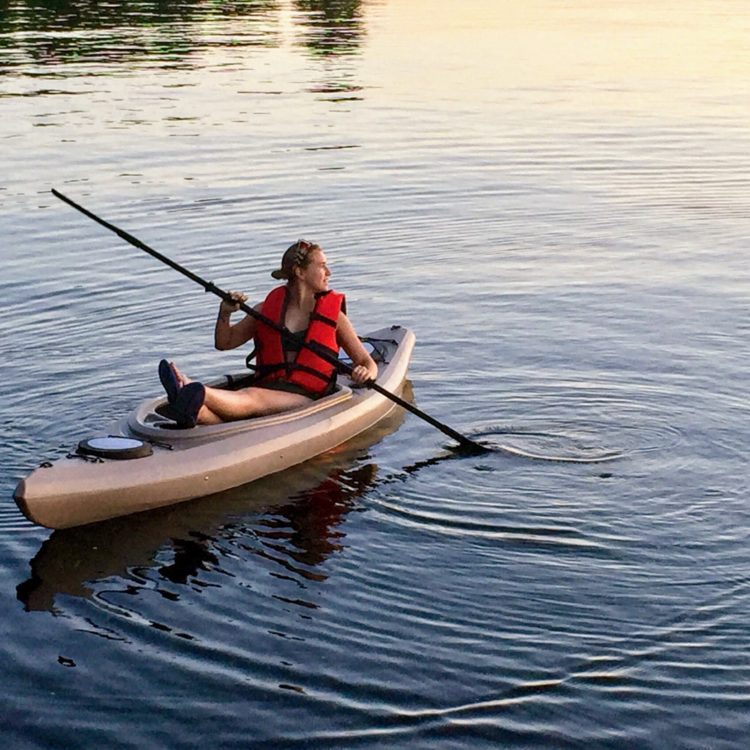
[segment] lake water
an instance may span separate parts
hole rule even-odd
[[[0,733],[7,747],[524,748],[742,748],[750,734],[749,273],[750,159],[750,11],[736,0],[585,1],[427,0],[86,3],[0,2],[0,324],[4,438],[0,456],[0,599],[2,608]],[[217,284],[261,298],[285,246],[301,236],[323,243],[359,331],[399,322],[417,333],[409,387],[419,408],[473,437],[562,461],[534,460],[503,452],[455,458],[445,436],[414,416],[396,415],[380,428],[308,464],[220,496],[80,529],[52,532],[26,522],[11,498],[18,479],[159,391],[155,363],[166,354],[198,377],[236,369],[245,354],[211,349],[217,300],[55,199],[53,187]]]

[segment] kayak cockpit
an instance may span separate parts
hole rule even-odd
[[[162,396],[148,400],[140,404],[127,418],[122,426],[124,434],[170,443],[190,441],[197,439],[213,439],[236,433],[278,426],[299,421],[341,405],[350,400],[356,394],[358,399],[370,391],[359,387],[352,388],[350,379],[344,377],[337,384],[333,393],[301,407],[271,415],[227,422],[215,425],[200,425],[186,429],[177,428],[175,422],[163,414],[168,401]],[[362,342],[380,369],[386,367],[398,345],[397,340],[369,337],[361,337]],[[228,374],[206,384],[216,388],[235,390],[251,385],[254,375],[244,371],[240,373]],[[351,364],[346,358],[341,358],[345,362]]]
[[[141,403],[126,419],[127,431],[133,435],[170,442],[174,439],[210,439],[235,433],[265,428],[301,420],[349,401],[353,395],[353,389],[340,383],[332,394],[298,408],[266,416],[233,421],[214,425],[200,425],[187,429],[175,429],[175,423],[159,413],[166,404],[165,397],[154,398]],[[215,387],[227,387],[227,379],[233,376],[226,376],[225,380],[210,384]]]

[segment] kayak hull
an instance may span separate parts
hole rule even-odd
[[[164,403],[164,397],[145,400],[109,433],[144,441],[152,446],[151,454],[126,461],[73,454],[38,468],[18,484],[14,497],[23,514],[33,522],[51,528],[67,528],[152,509],[227,490],[299,464],[341,444],[376,424],[396,407],[390,399],[370,389],[355,388],[348,378],[340,379],[339,389],[332,395],[301,408],[272,416],[178,430],[156,410]],[[379,369],[378,383],[388,391],[399,394],[403,386],[415,340],[412,331],[396,326],[368,334]],[[231,380],[230,376],[214,383],[220,386]]]

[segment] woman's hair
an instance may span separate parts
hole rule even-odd
[[[282,258],[282,262],[280,268],[272,272],[273,278],[291,280],[294,276],[294,269],[297,267],[304,269],[310,262],[310,257],[313,251],[321,249],[318,244],[303,239],[299,239],[286,250]]]

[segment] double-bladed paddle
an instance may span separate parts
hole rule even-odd
[[[261,313],[244,303],[239,303],[226,291],[203,279],[199,276],[150,247],[140,240],[127,232],[104,220],[53,188],[52,193],[61,200],[88,217],[116,234],[130,244],[140,249],[182,274],[228,303],[236,305],[243,311],[277,331],[283,336],[288,336],[289,332],[285,328]],[[460,450],[465,453],[476,454],[488,453],[490,449],[467,437],[422,411],[372,380],[367,381],[365,385],[427,422],[457,442]],[[326,351],[315,346],[314,342],[304,342],[303,346],[335,366],[341,373],[351,374],[353,368]]]

